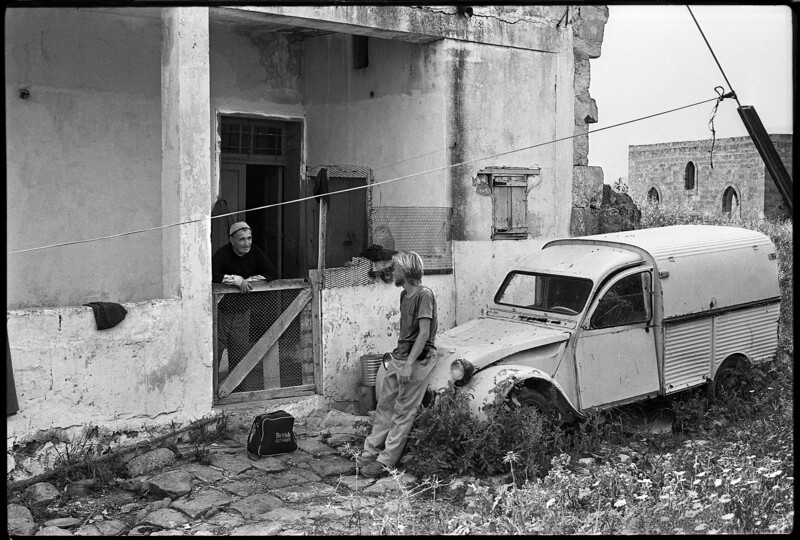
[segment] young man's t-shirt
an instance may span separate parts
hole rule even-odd
[[[434,341],[438,324],[435,294],[427,287],[421,286],[416,293],[409,296],[404,289],[401,293],[400,320],[400,333],[397,348],[391,353],[396,359],[406,360],[419,334],[419,318],[431,318],[430,333],[423,351],[417,360],[423,359],[428,355],[435,351]]]

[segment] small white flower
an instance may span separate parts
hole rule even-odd
[[[723,482],[722,481],[721,479],[715,479],[714,483],[715,487],[717,487],[721,486]]]
[[[548,508],[549,508],[556,503],[556,499],[554,498],[550,498],[546,503],[545,507]]]
[[[722,516],[721,515],[721,519],[725,520],[729,520],[733,519],[734,515],[733,513],[729,513]]]
[[[617,508],[624,506],[627,504],[625,499],[619,499],[614,503],[614,507]]]

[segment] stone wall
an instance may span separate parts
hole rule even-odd
[[[588,134],[589,124],[598,122],[598,109],[595,100],[591,98],[589,91],[591,77],[590,60],[600,56],[605,25],[608,19],[608,6],[584,6],[571,6],[566,16],[570,18],[573,34],[574,74],[574,110],[575,134],[580,136],[573,138],[573,198],[570,223],[570,235],[575,236],[597,233],[598,223],[598,207],[602,198],[603,180],[603,168],[588,166],[589,138]]]
[[[756,216],[762,214],[774,217],[783,212],[782,200],[754,144],[749,136],[717,139],[711,155],[712,140],[686,141],[645,145],[634,145],[629,147],[629,163],[628,186],[634,198],[645,197],[651,188],[656,188],[661,202],[685,203],[695,208],[712,212],[722,212],[723,194],[728,187],[734,187],[738,196],[741,216]],[[790,175],[791,171],[791,135],[770,135]],[[694,163],[695,173],[694,189],[686,190],[684,178],[688,162]]]

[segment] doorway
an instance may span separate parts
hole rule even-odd
[[[214,387],[215,403],[219,404],[311,394],[319,390],[319,353],[312,343],[319,339],[312,314],[318,306],[319,289],[309,282],[309,242],[302,241],[306,235],[306,208],[304,204],[273,205],[302,198],[306,193],[305,179],[300,175],[302,122],[269,119],[247,115],[220,115],[218,124],[220,137],[219,194],[232,216],[230,222],[245,221],[251,226],[254,245],[263,251],[279,272],[278,280],[253,284],[253,290],[245,295],[231,287],[215,284],[213,288],[214,346]],[[225,230],[220,236],[228,238]]]
[[[307,278],[309,253],[304,248],[306,243],[298,241],[306,236],[305,223],[305,204],[291,204],[265,208],[261,207],[298,199],[306,194],[300,178],[301,122],[271,120],[241,116],[221,115],[220,120],[220,197],[226,201],[229,212],[238,212],[233,216],[235,221],[245,221],[251,226],[254,244],[261,248],[278,270],[280,279]]]

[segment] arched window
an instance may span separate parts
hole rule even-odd
[[[651,187],[647,194],[647,198],[649,202],[655,203],[659,203],[660,201],[660,196],[658,191],[655,187]]]
[[[729,214],[738,215],[739,211],[739,197],[734,187],[729,186],[723,191],[722,204],[722,209],[724,214]]]
[[[687,164],[685,168],[684,180],[685,190],[694,190],[696,186],[696,169],[694,163],[690,161]]]

